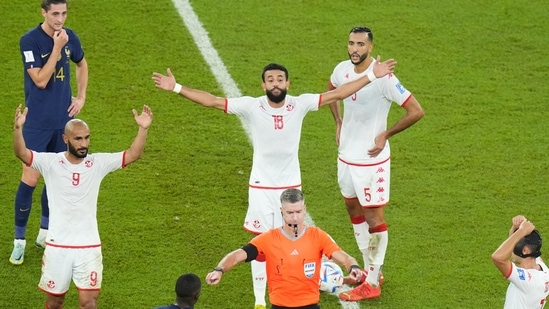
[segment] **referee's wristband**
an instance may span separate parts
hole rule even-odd
[[[360,266],[356,265],[351,265],[349,268],[349,273],[351,273],[353,269],[355,269],[362,270]]]
[[[367,76],[370,81],[371,82],[372,82],[377,79],[377,78],[374,73],[373,70],[369,72],[368,71]]]
[[[182,88],[182,85],[177,83],[176,83],[172,91],[179,94]]]

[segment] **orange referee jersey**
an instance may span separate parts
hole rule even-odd
[[[281,228],[272,229],[265,233],[259,235],[249,242],[258,248],[258,254],[264,254],[266,263],[267,281],[270,302],[277,306],[296,307],[319,303],[319,282],[322,254],[331,259],[332,253],[341,249],[327,233],[316,227],[308,226],[302,235],[296,238],[293,234],[288,236]]]

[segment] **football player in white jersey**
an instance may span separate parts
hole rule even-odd
[[[28,107],[21,111],[21,105],[16,110],[14,128],[14,153],[26,165],[40,172],[46,184],[50,210],[50,221],[42,263],[42,274],[38,288],[46,293],[46,308],[51,309],[63,308],[64,299],[72,279],[79,291],[79,308],[97,308],[97,301],[101,287],[103,266],[102,261],[101,245],[96,218],[98,195],[101,181],[108,173],[124,167],[137,160],[143,155],[148,129],[152,121],[152,113],[149,107],[144,105],[141,115],[133,109],[134,118],[139,127],[136,137],[128,150],[115,153],[101,153],[89,154],[90,131],[86,123],[79,119],[71,119],[65,126],[63,138],[68,150],[59,153],[37,152],[28,149],[22,134],[22,130],[28,111]]]
[[[354,231],[357,244],[363,256],[365,268],[368,272],[365,282],[353,290],[340,294],[340,298],[347,301],[356,301],[369,298],[379,297],[381,292],[380,285],[381,270],[384,260],[388,242],[387,224],[384,217],[384,207],[389,203],[390,181],[390,155],[389,138],[411,126],[424,116],[424,111],[414,96],[402,85],[394,74],[390,73],[365,86],[343,100],[345,115],[341,116],[339,102],[330,106],[336,125],[336,140],[338,144],[338,181]],[[371,56],[373,45],[373,35],[369,28],[363,27],[355,27],[350,31],[347,45],[349,59],[338,64],[335,68],[328,84],[328,90],[337,89],[342,85],[375,71],[378,64]],[[407,111],[395,124],[387,129],[387,117],[393,101]]]
[[[259,97],[244,96],[237,98],[227,98],[217,97],[209,93],[184,86],[177,83],[169,68],[166,75],[154,72],[152,78],[157,88],[169,91],[173,91],[198,104],[219,109],[228,114],[235,114],[245,121],[249,128],[254,151],[251,173],[249,180],[248,209],[244,222],[244,228],[254,234],[260,234],[272,228],[281,226],[283,222],[280,212],[280,195],[285,189],[294,188],[301,189],[301,181],[298,151],[303,118],[310,111],[315,111],[321,106],[333,103],[345,98],[378,77],[382,77],[392,72],[395,62],[391,59],[381,63],[378,56],[375,60],[377,68],[362,78],[344,85],[336,90],[318,94],[304,94],[297,96],[287,95],[287,90],[290,84],[287,69],[281,65],[272,63],[263,68],[261,86],[267,95]],[[264,262],[255,261],[251,263],[256,308],[265,308],[266,273]]]
[[[523,216],[520,215],[513,218],[509,236],[492,255],[492,261],[502,274],[510,283],[507,290],[504,308],[513,309],[540,309],[544,307],[546,299],[549,294],[549,273],[547,267],[540,257],[542,242],[541,236],[532,223]]]

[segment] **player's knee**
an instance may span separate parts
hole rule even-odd
[[[24,167],[21,179],[21,181],[27,185],[35,188],[40,178],[40,173],[37,171],[29,167]]]

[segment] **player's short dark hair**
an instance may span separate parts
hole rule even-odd
[[[67,4],[67,0],[42,0],[42,4],[41,6],[46,12],[50,9],[52,4]]]
[[[541,256],[542,239],[540,233],[534,229],[532,233],[522,238],[515,246],[513,253],[518,256],[522,258],[528,257],[532,257],[536,258]],[[524,247],[528,247],[532,252],[529,254],[523,254],[522,251]]]
[[[369,39],[373,44],[373,34],[369,27],[362,26],[357,26],[353,28],[352,28],[350,32],[348,33],[367,33]]]
[[[304,196],[301,190],[292,188],[293,189],[287,189],[283,191],[280,197],[281,204],[290,203],[295,203],[299,202],[304,201]]]
[[[262,81],[265,82],[265,73],[266,71],[275,70],[280,70],[284,72],[286,77],[286,80],[288,80],[289,76],[288,70],[282,65],[275,63],[270,63],[263,68],[262,75]]]
[[[175,292],[178,298],[185,298],[194,297],[200,293],[201,289],[201,283],[200,278],[196,275],[192,273],[187,273],[182,275],[177,279],[175,288]]]

